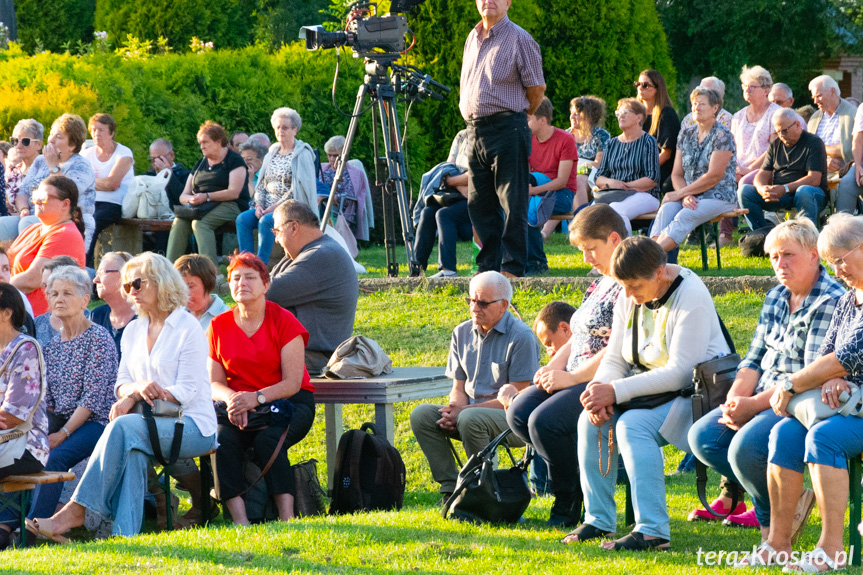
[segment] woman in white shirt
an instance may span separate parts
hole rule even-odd
[[[208,351],[206,338],[197,320],[184,308],[187,298],[187,288],[180,275],[165,257],[147,252],[132,259],[123,268],[124,292],[137,311],[139,317],[126,326],[122,340],[122,356],[115,391],[118,398],[111,411],[111,423],[105,428],[71,501],[51,517],[28,520],[28,529],[58,542],[66,542],[61,533],[84,524],[85,508],[113,519],[113,535],[126,537],[138,534],[143,518],[142,501],[147,484],[147,474],[153,455],[146,421],[138,415],[126,416],[138,400],[151,403],[156,399],[179,404],[182,410],[183,433],[179,457],[196,457],[215,448],[216,419],[212,401],[206,364]],[[162,454],[170,453],[176,419],[167,417],[156,417]]]
[[[116,123],[109,114],[97,113],[89,119],[88,129],[96,145],[82,151],[80,155],[89,162],[95,174],[96,201],[94,218],[96,227],[88,249],[86,262],[88,267],[93,268],[95,247],[99,234],[122,217],[122,205],[124,197],[130,186],[134,185],[133,154],[129,148],[114,141]]]

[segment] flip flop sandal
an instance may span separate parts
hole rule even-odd
[[[30,532],[36,535],[40,535],[46,538],[61,544],[67,544],[71,541],[62,535],[54,532],[50,529],[52,523],[49,518],[43,518],[40,525],[40,519],[26,519],[26,529]]]
[[[566,544],[573,543],[583,542],[595,539],[604,539],[608,538],[614,534],[613,532],[605,532],[592,525],[585,523],[583,523],[575,529],[567,534],[561,542]],[[565,539],[571,536],[575,536],[579,538],[574,541],[567,542]]]
[[[629,534],[621,538],[614,541],[613,550],[641,551],[650,550],[664,551],[665,552],[670,551],[670,546],[666,547],[659,547],[669,543],[668,539],[657,538],[648,540],[645,539],[643,534],[634,531]]]
[[[842,571],[846,570],[846,566],[837,567],[836,563],[826,553],[822,548],[818,547],[810,553],[806,553],[799,561],[785,566],[782,571],[784,573],[824,573]],[[824,565],[828,568],[823,571],[819,570],[819,565]]]
[[[776,552],[770,545],[765,542],[758,547],[754,553],[748,554],[742,559],[733,564],[734,569],[744,569],[748,568],[757,569],[762,567],[775,565],[774,560]],[[760,558],[762,550],[767,552],[767,557],[766,561]]]

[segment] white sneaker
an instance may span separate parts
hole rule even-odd
[[[458,277],[457,272],[451,270],[443,269],[437,273],[433,275],[429,276],[429,279],[441,278],[454,277]]]

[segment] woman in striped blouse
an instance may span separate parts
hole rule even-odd
[[[656,211],[659,207],[659,182],[660,178],[659,149],[654,137],[644,132],[641,126],[646,116],[646,108],[636,98],[625,98],[618,101],[616,116],[623,134],[609,140],[599,168],[596,181],[598,190],[594,192],[594,202],[599,203],[606,203],[622,216],[627,227],[627,231],[631,232],[630,220],[640,215]]]

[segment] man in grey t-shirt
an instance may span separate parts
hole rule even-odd
[[[460,324],[453,331],[446,373],[454,380],[448,405],[421,404],[410,415],[411,427],[430,466],[434,480],[441,484],[440,490],[445,499],[454,491],[458,473],[455,461],[446,438],[461,439],[468,457],[482,450],[496,436],[508,427],[503,406],[497,399],[498,390],[508,382],[520,390],[529,386],[539,363],[539,346],[529,327],[507,312],[512,296],[512,288],[507,278],[498,272],[488,271],[475,276],[471,281],[469,302],[471,319]],[[509,435],[509,445],[524,445],[515,435]]]
[[[281,204],[274,213],[274,233],[277,241],[284,249],[286,257],[273,268],[267,298],[293,313],[310,334],[305,353],[305,363],[310,375],[315,376],[322,372],[336,347],[352,335],[358,298],[358,281],[351,257],[338,243],[320,231],[318,216],[305,204],[292,199]]]

